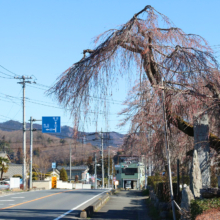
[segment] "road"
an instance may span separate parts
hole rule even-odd
[[[48,220],[57,219],[69,219],[74,216],[79,216],[79,212],[93,202],[98,199],[101,195],[109,190],[61,190],[55,189],[53,190],[49,190],[35,191],[20,193],[15,193],[0,197],[0,219],[14,220],[32,220],[43,219]]]

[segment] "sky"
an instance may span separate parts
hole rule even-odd
[[[136,13],[143,9],[146,5],[150,5],[160,12],[169,17],[174,23],[178,27],[187,33],[192,33],[200,35],[205,38],[217,53],[217,57],[220,46],[220,25],[219,27],[220,15],[219,11],[220,5],[220,0],[159,0],[155,1],[133,0],[80,0],[19,0],[0,0],[0,107],[0,122],[11,120],[22,122],[22,87],[14,77],[23,75],[32,77],[36,84],[27,84],[26,91],[26,123],[31,116],[36,119],[41,119],[42,116],[61,116],[61,125],[73,126],[73,121],[69,111],[65,110],[57,101],[54,97],[45,95],[46,90],[55,83],[60,74],[73,64],[81,59],[83,50],[93,47],[92,40],[98,35],[111,28],[117,28],[117,26],[125,23]],[[101,114],[97,125],[96,121],[92,121],[84,127],[84,131],[90,132],[98,130],[109,131],[114,131],[126,134],[130,126],[128,125],[122,128],[117,127],[121,118],[117,115],[124,107],[122,104],[125,99],[130,85],[123,79],[114,87],[110,103],[110,110],[108,120],[108,128],[106,125],[106,120]]]

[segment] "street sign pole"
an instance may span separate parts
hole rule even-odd
[[[71,162],[72,164],[71,159],[72,153],[71,144],[72,143],[69,143],[70,151],[70,166],[69,164],[70,173],[69,178],[71,183]]]
[[[53,162],[52,165],[53,173],[53,177],[55,174],[56,162]]]
[[[110,188],[110,147],[108,147],[108,188]]]

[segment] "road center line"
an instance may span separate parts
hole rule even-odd
[[[69,191],[64,191],[57,193],[49,195],[35,199],[21,203],[14,205],[3,208],[0,209],[1,210],[12,208],[20,205],[28,203],[39,200],[45,198],[56,195],[71,191],[74,191],[72,190],[67,190]],[[15,201],[13,200],[0,200],[1,201]]]
[[[58,220],[62,218],[67,215],[81,206],[85,204],[98,196],[106,192],[110,192],[109,191],[110,190],[105,191],[95,196],[88,200],[73,208],[65,213],[61,215],[55,219],[53,220]]]

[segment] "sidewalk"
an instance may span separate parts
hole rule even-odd
[[[124,191],[119,191],[119,192],[110,197],[109,201],[97,212],[93,214],[92,220],[112,219],[123,220],[129,219],[136,220],[151,220],[151,219],[148,215],[148,211],[146,203],[146,196],[142,196],[142,192],[134,190],[126,190],[128,191],[122,190]]]

